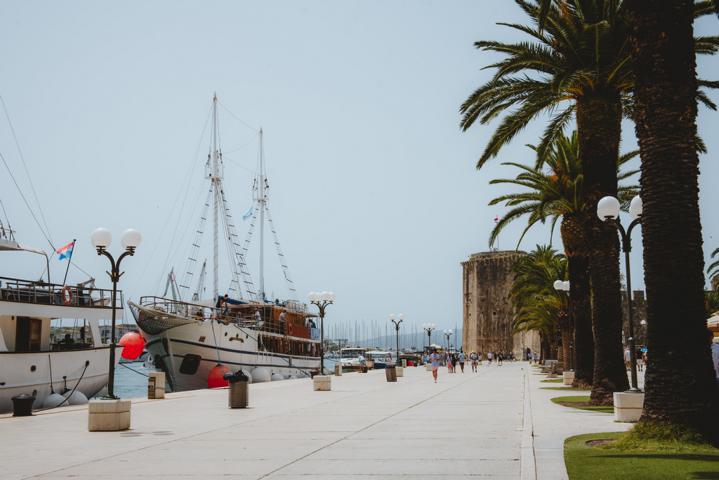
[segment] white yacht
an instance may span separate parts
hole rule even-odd
[[[267,220],[291,299],[295,292],[271,217],[268,202],[269,183],[265,172],[262,145],[262,129],[259,133],[259,166],[253,189],[254,205],[243,217],[249,219],[249,227],[244,242],[240,243],[223,184],[223,164],[218,131],[218,100],[215,95],[212,106],[212,127],[210,151],[207,158],[205,177],[209,182],[209,190],[180,283],[171,272],[163,296],[146,296],[128,304],[146,340],[146,348],[155,367],[166,372],[169,386],[176,391],[204,388],[221,385],[222,373],[228,370],[243,370],[254,382],[275,380],[292,377],[308,376],[320,368],[320,334],[314,315],[307,312],[306,305],[293,299],[269,301],[265,293],[264,278],[264,227]],[[208,270],[206,261],[199,269],[199,253],[208,217],[212,219],[212,294],[210,298],[203,298],[205,278]],[[259,289],[255,285],[246,265],[246,255],[255,227],[259,228]],[[227,262],[222,266],[232,275],[225,296],[220,292],[220,242],[224,243]]]
[[[100,321],[111,319],[111,290],[95,289],[91,282],[75,285],[51,284],[47,256],[42,250],[25,247],[15,241],[14,232],[0,222],[0,255],[20,255],[24,253],[45,255],[47,264],[47,277],[35,280],[0,277],[0,412],[12,411],[12,397],[22,394],[35,396],[33,408],[49,408],[64,404],[82,403],[105,387],[108,381],[109,345],[103,344],[99,327]],[[86,326],[78,339],[68,335],[56,339],[51,332],[52,322],[60,324],[73,323]],[[121,315],[122,293],[118,292],[118,304]]]

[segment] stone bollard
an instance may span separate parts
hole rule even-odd
[[[343,372],[341,363],[337,363],[335,366],[335,376],[342,376]]]
[[[432,367],[430,363],[426,363],[425,366],[426,371],[432,371]]]
[[[313,378],[313,387],[314,391],[331,391],[331,377],[324,375],[315,375]]]
[[[644,394],[643,392],[637,392],[628,391],[624,392],[614,392],[613,396],[614,410],[614,416],[615,422],[625,422],[630,423],[637,422],[640,418],[643,410]]]
[[[369,369],[374,369],[374,361],[372,360],[366,360],[365,364],[368,370]]]
[[[131,411],[130,413],[131,404],[130,400],[112,399],[105,399],[101,400],[91,400],[88,405],[88,431],[120,431],[129,429],[131,421]]]
[[[404,367],[400,366],[397,366],[396,369],[396,377],[403,377],[404,375],[403,373]]]
[[[148,379],[148,399],[165,399],[165,372],[150,372]]]
[[[575,372],[573,371],[564,371],[563,374],[563,384],[568,386],[572,386],[575,376]]]

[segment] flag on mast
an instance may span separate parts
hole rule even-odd
[[[57,249],[56,252],[59,256],[58,259],[61,260],[66,259],[70,260],[72,256],[74,247],[75,245],[75,241],[72,241],[66,245]]]

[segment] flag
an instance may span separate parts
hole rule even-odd
[[[66,258],[71,259],[73,252],[75,241],[72,241],[66,245],[56,250],[56,253],[59,254],[58,260],[62,260]]]
[[[254,207],[250,207],[242,216],[242,220],[246,220],[251,217],[252,217]]]

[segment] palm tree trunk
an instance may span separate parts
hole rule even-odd
[[[577,103],[577,122],[580,156],[582,161],[584,177],[584,200],[591,232],[590,241],[589,269],[592,294],[592,318],[595,358],[591,397],[592,404],[611,405],[613,401],[613,392],[625,390],[629,387],[626,371],[624,367],[621,336],[622,322],[619,263],[619,244],[616,230],[598,219],[594,213],[599,199],[607,195],[617,196],[617,171],[616,164],[619,153],[619,144],[621,136],[621,106],[619,96],[616,92],[599,92],[581,98]]]
[[[570,284],[569,303],[569,312],[574,328],[574,352],[575,356],[574,367],[575,374],[574,387],[591,386],[593,380],[594,358],[594,343],[593,339],[588,268],[587,246],[589,245],[588,236],[578,216],[574,215],[564,215],[561,226],[561,235],[567,258]]]
[[[561,356],[561,362],[564,370],[567,371],[573,367],[572,355],[571,351],[572,349],[570,345],[572,343],[573,331],[571,323],[571,319],[567,313],[561,313],[559,321],[560,326],[561,346],[560,350]]]
[[[710,335],[706,328],[703,295],[704,288],[702,238],[698,201],[698,160],[696,140],[697,88],[693,34],[693,0],[658,1],[632,0],[626,3],[633,22],[632,43],[635,67],[636,132],[641,150],[641,193],[644,204],[642,223],[644,243],[644,262],[648,323],[647,327],[648,357],[643,421],[661,422],[690,429],[704,435],[707,439],[719,443],[718,391],[710,354]]]

